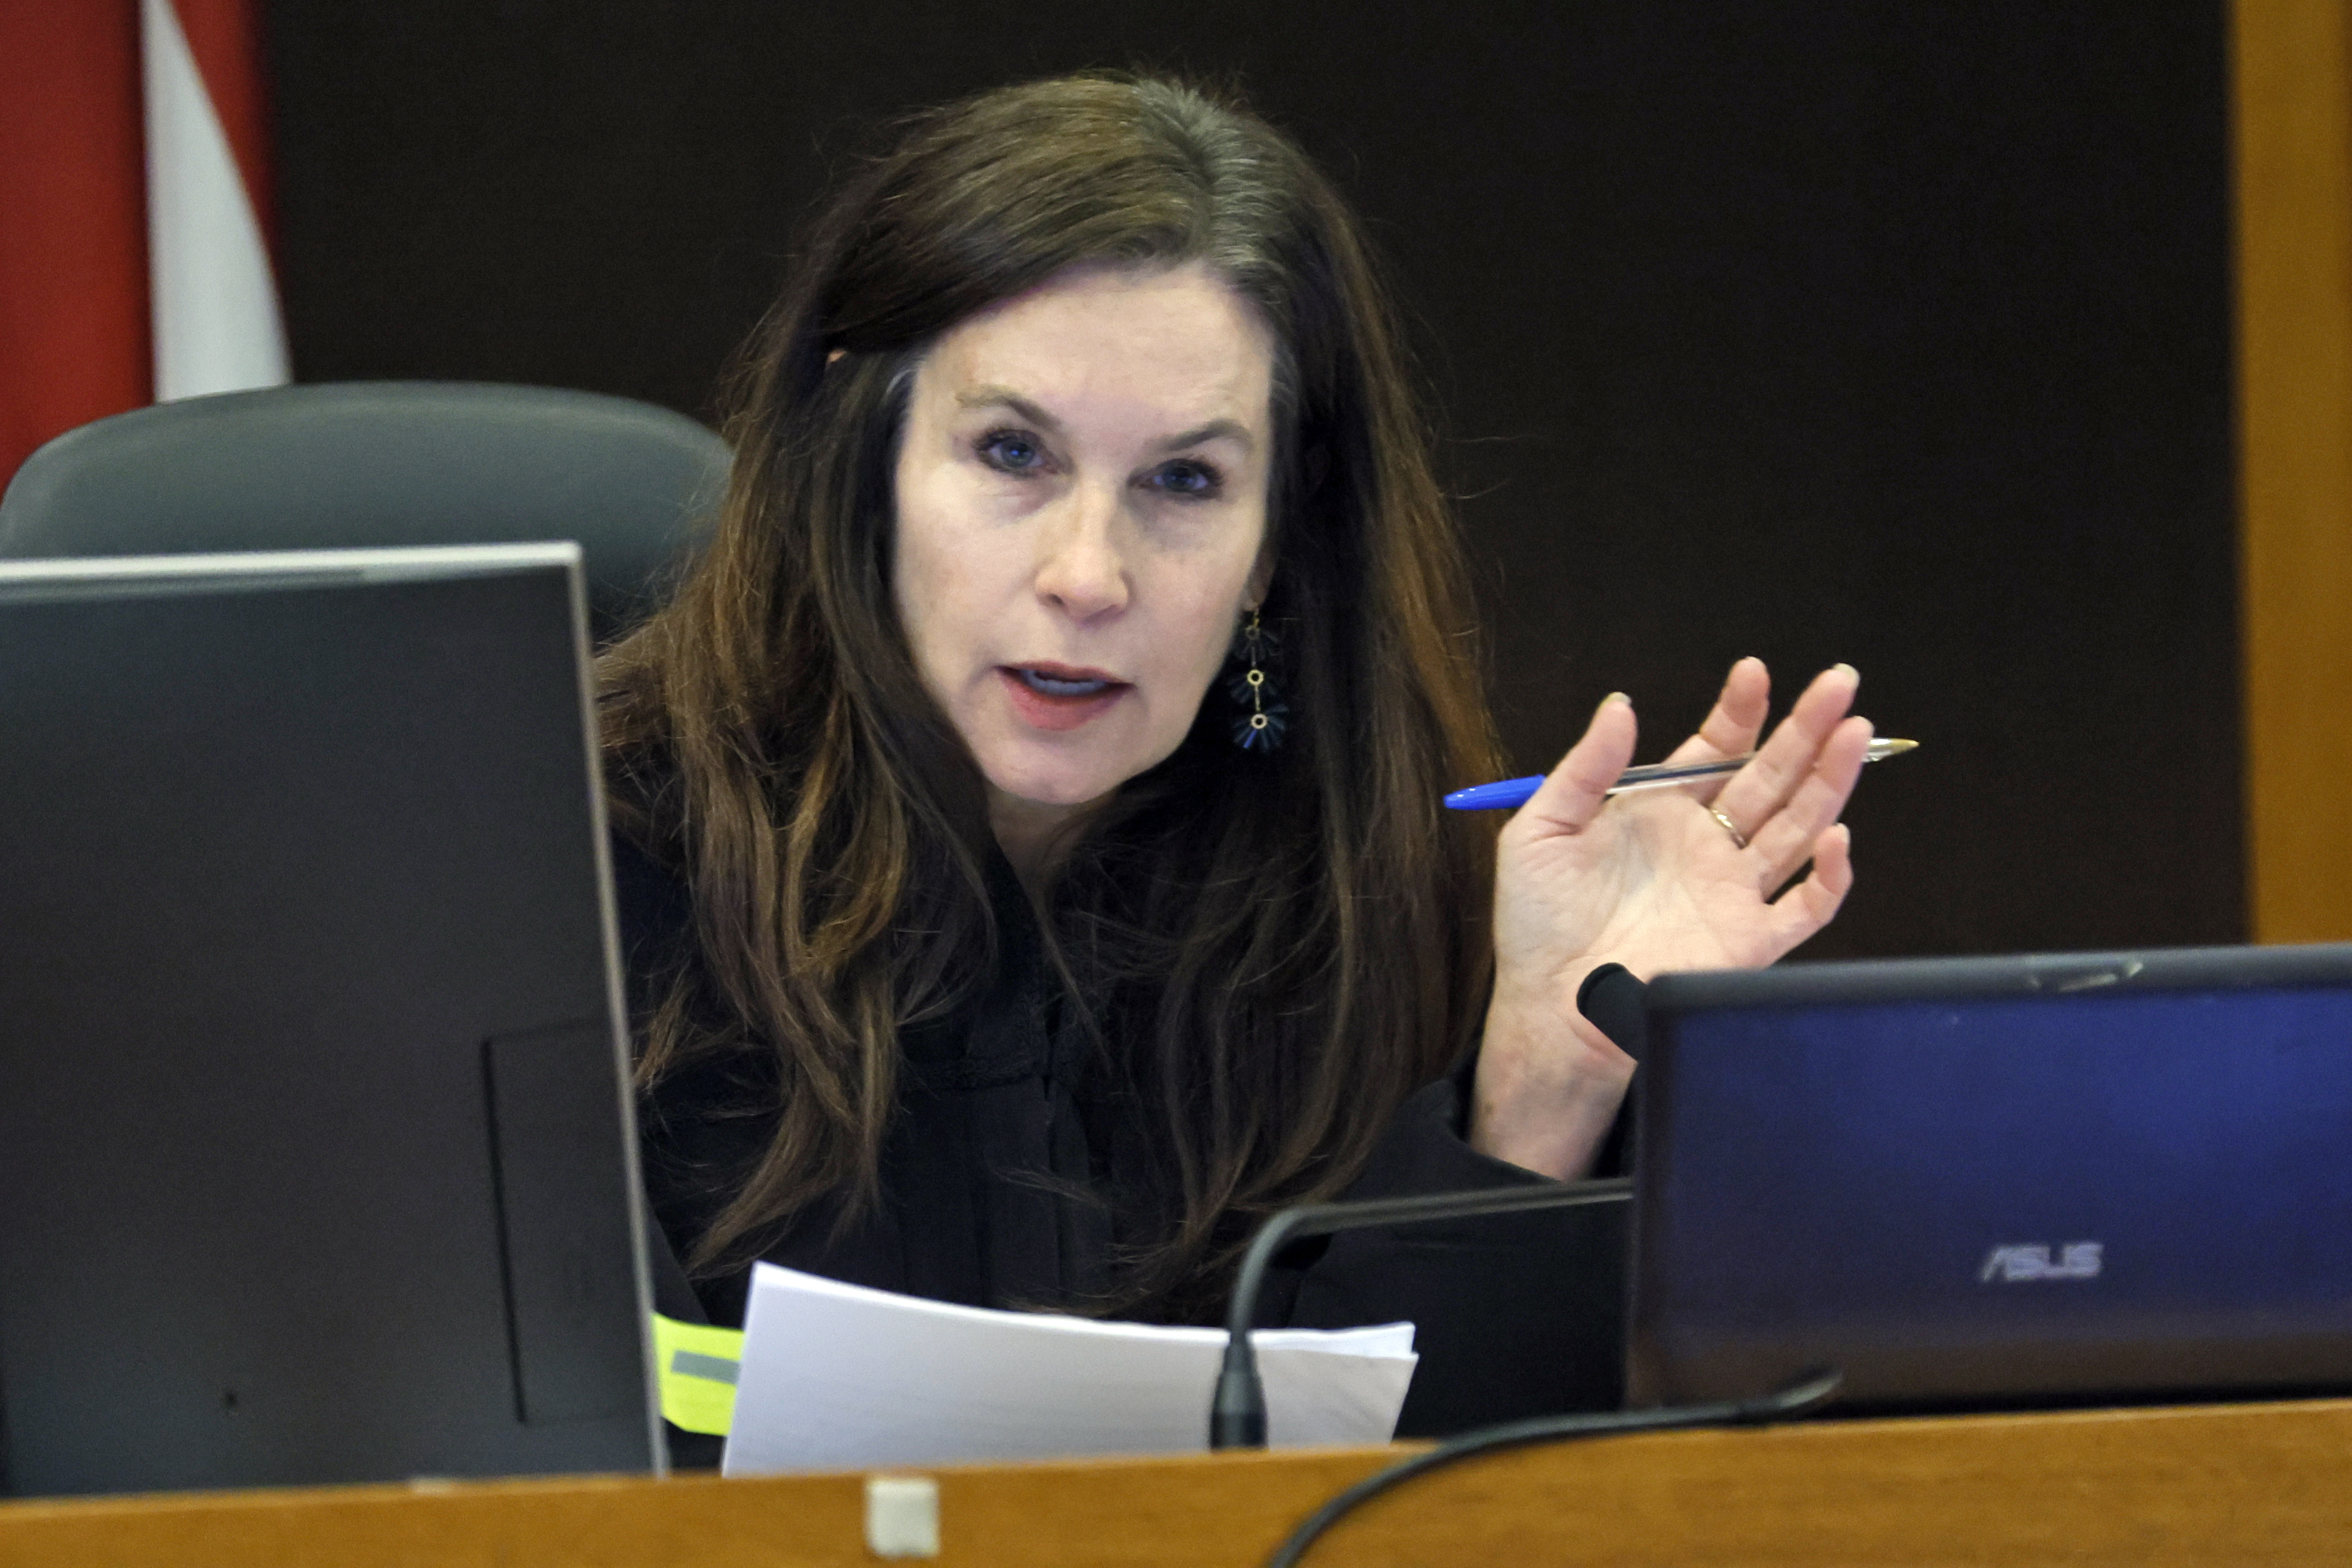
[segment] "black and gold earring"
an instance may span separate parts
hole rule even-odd
[[[1234,740],[1243,749],[1270,750],[1281,744],[1286,724],[1287,706],[1276,700],[1265,669],[1278,643],[1276,635],[1263,626],[1258,610],[1252,608],[1237,637],[1234,657],[1246,666],[1228,685],[1228,693],[1236,705],[1247,709],[1234,721]]]

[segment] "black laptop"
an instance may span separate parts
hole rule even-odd
[[[1628,1402],[1644,1406],[1757,1395],[1830,1367],[1843,1373],[1842,1408],[1931,1410],[2352,1390],[2352,944],[1834,964],[1661,977],[1649,991],[1650,1042],[1640,1075],[1640,1143],[1628,1338]]]

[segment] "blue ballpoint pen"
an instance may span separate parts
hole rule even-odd
[[[1693,780],[1737,772],[1756,755],[1752,753],[1706,763],[1648,764],[1627,769],[1607,793],[1611,795],[1684,784]],[[1532,796],[1547,776],[1539,774],[1472,786],[1444,796],[1444,805],[1456,810],[1515,809]],[[1864,754],[1865,763],[1879,761],[1916,749],[1917,742],[1889,738],[1872,741]]]

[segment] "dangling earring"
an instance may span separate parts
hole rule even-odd
[[[1275,634],[1263,628],[1258,610],[1253,607],[1238,636],[1234,657],[1245,662],[1247,668],[1229,683],[1228,693],[1236,705],[1245,705],[1248,710],[1236,719],[1233,732],[1235,742],[1243,749],[1272,750],[1281,743],[1286,723],[1287,706],[1276,700],[1264,667],[1278,643]]]

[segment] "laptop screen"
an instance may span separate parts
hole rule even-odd
[[[1663,983],[1643,1094],[1631,1382],[1646,1401],[1756,1393],[1829,1364],[1846,1371],[1848,1403],[1928,1406],[2352,1384],[2352,984],[2172,984],[2164,963],[2141,963],[2130,978],[2078,990],[1989,984],[1988,967],[2030,960],[1906,965],[1921,994],[1835,997],[1837,975],[1797,972],[1743,998],[1692,996]]]

